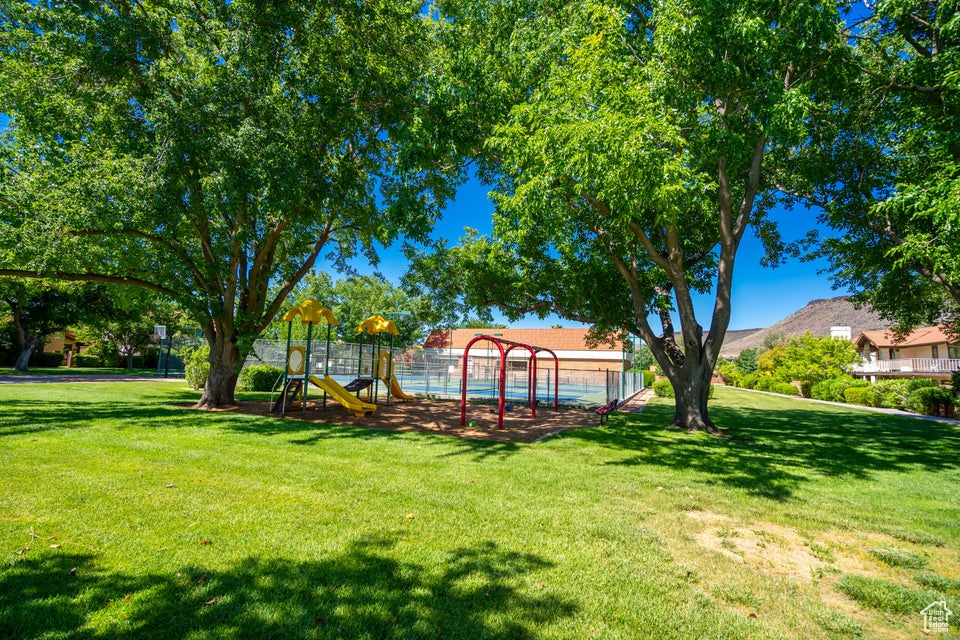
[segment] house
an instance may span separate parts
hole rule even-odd
[[[76,334],[69,331],[64,331],[53,334],[47,336],[43,346],[43,353],[59,353],[64,355],[63,366],[69,367],[73,366],[73,358],[82,351],[87,344],[78,340]]]
[[[960,369],[960,343],[947,334],[943,326],[919,327],[899,340],[894,333],[886,330],[862,331],[853,342],[862,356],[862,363],[854,366],[852,372],[854,376],[869,377],[874,381],[878,378],[909,377],[949,380],[952,372]]]
[[[562,369],[602,371],[621,371],[632,364],[632,354],[623,352],[623,343],[618,340],[612,343],[604,343],[591,347],[586,340],[589,330],[585,328],[478,328],[474,329],[447,329],[434,331],[422,346],[431,352],[435,361],[444,360],[457,369],[461,368],[464,350],[469,342],[481,334],[494,336],[501,340],[521,343],[552,350],[558,358]],[[471,347],[469,355],[471,369],[487,369],[496,367],[499,361],[499,351],[489,341],[480,340]],[[526,370],[529,354],[525,349],[515,349],[508,355],[507,366],[509,370]],[[553,358],[543,355],[538,358],[537,368],[541,370],[554,368]]]

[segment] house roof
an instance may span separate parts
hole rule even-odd
[[[480,334],[494,335],[505,340],[558,351],[620,351],[622,347],[620,341],[616,340],[612,343],[602,343],[594,347],[588,346],[586,339],[589,329],[581,328],[476,328],[472,329],[435,330],[423,344],[424,348],[442,348],[464,349],[468,343]],[[452,345],[450,336],[452,330]]]
[[[863,331],[854,342],[859,346],[867,342],[878,348],[899,348],[940,344],[952,344],[952,341],[941,326],[930,326],[915,329],[898,342],[894,333],[890,331],[883,330]]]

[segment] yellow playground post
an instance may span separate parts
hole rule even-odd
[[[374,314],[362,322],[356,329],[358,333],[371,335],[370,341],[374,360],[372,368],[372,376],[374,387],[372,398],[377,398],[379,381],[383,381],[389,390],[388,403],[391,396],[403,400],[413,400],[414,398],[403,391],[394,375],[393,354],[393,337],[399,333],[394,322],[379,314]],[[383,348],[382,339],[383,334],[390,334],[390,343],[389,348]],[[363,338],[361,335],[361,361],[362,355]],[[362,361],[360,365],[362,371]]]
[[[328,396],[358,416],[371,414],[377,410],[375,405],[363,402],[355,397],[328,374],[331,333],[332,327],[339,324],[331,310],[322,306],[316,300],[308,299],[290,310],[282,317],[282,321],[289,323],[288,328],[285,372],[281,394],[272,408],[273,413],[283,413],[298,401],[303,412],[306,408],[308,382],[322,390],[324,407]],[[327,327],[327,332],[324,368],[324,375],[323,379],[311,374],[310,367],[311,344],[313,336],[313,326],[325,320]],[[291,345],[292,331],[292,323],[299,316],[302,324],[308,325],[306,346]]]

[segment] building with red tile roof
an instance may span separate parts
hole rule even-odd
[[[471,328],[466,329],[447,329],[434,331],[423,344],[424,349],[448,350],[450,359],[461,363],[464,350],[468,343],[481,334],[493,336],[501,340],[521,343],[555,351],[562,369],[611,370],[621,371],[625,361],[622,341],[617,341],[592,345],[587,341],[588,329],[580,328]],[[469,357],[474,364],[486,365],[499,357],[499,352],[489,341],[480,340],[471,347]],[[512,368],[524,368],[530,354],[524,349],[516,349],[508,356],[508,365]],[[553,368],[553,359],[542,354],[538,360],[538,369]],[[626,366],[630,368],[632,356],[626,353]]]
[[[952,371],[960,369],[960,344],[946,332],[943,326],[928,326],[918,328],[906,335],[899,338],[891,331],[885,330],[862,331],[853,342],[860,352],[864,363],[854,368],[854,374],[875,377],[905,377],[948,378]]]

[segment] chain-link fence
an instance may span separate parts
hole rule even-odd
[[[600,406],[615,398],[625,399],[643,388],[642,372],[627,372],[566,368],[561,360],[559,371],[547,366],[550,362],[541,361],[537,371],[536,396],[540,403],[552,403],[556,387],[560,404],[578,406]],[[408,394],[442,398],[460,398],[463,379],[460,356],[445,349],[394,350],[394,375],[402,389]],[[313,375],[330,375],[343,385],[358,377],[369,377],[379,356],[374,347],[367,345],[332,343],[328,354],[325,341],[312,342],[309,357],[309,372]],[[496,399],[499,394],[499,360],[495,357],[471,357],[467,372],[467,396],[472,399]],[[526,356],[509,359],[505,385],[505,396],[508,402],[525,403],[530,396],[531,384]],[[258,340],[245,365],[266,364],[281,367],[285,365],[286,341]],[[290,345],[305,347],[305,341],[293,341]]]
[[[206,342],[200,337],[177,337],[162,340],[157,369],[157,374],[166,377],[184,377],[185,373],[183,354],[187,349],[196,349]]]

